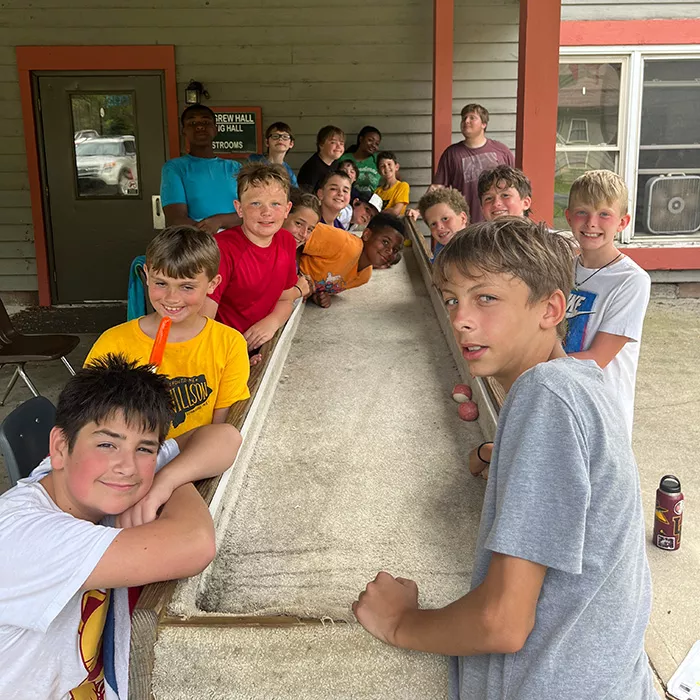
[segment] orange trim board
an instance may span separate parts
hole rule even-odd
[[[588,21],[565,21],[560,24],[560,45],[565,46],[674,45],[700,45],[700,19],[653,19],[649,20]]]
[[[16,46],[16,54],[30,189],[39,292],[39,303],[43,306],[51,306],[51,297],[46,232],[44,221],[44,207],[42,194],[32,84],[32,71],[84,71],[133,70],[163,70],[164,78],[169,153],[172,158],[180,154],[180,136],[174,46],[135,46]]]
[[[559,47],[558,38],[561,8],[560,0],[520,0],[517,118],[516,135],[516,165],[527,173],[536,194],[533,203],[539,217],[551,224],[553,217],[558,94],[559,82]]]
[[[439,160],[446,148],[451,144],[452,138],[453,57],[454,17],[454,0],[433,0],[433,75],[432,156],[432,173],[436,173]]]
[[[696,247],[669,247],[657,248],[645,247],[619,248],[623,252],[644,269],[648,271],[675,270],[693,270],[700,269],[700,246]]]

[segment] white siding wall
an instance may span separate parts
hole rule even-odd
[[[362,125],[373,124],[384,133],[383,147],[397,151],[404,178],[413,186],[411,199],[416,200],[430,181],[432,69],[432,0],[354,0],[197,0],[11,0],[2,4],[0,27],[0,292],[36,291],[37,287],[28,181],[14,47],[20,45],[175,44],[179,100],[189,79],[202,80],[211,94],[211,105],[261,105],[265,125],[276,120],[288,121],[296,133],[296,145],[288,160],[295,169],[315,150],[315,133],[329,122],[346,129],[349,145]],[[480,102],[491,111],[490,136],[514,146],[516,94],[518,0],[456,0],[455,27],[454,141],[459,139],[459,109],[469,101]]]
[[[631,20],[654,19],[697,19],[700,15],[700,3],[695,0],[616,0],[612,3],[608,0],[562,0],[562,20],[569,21],[594,20]]]

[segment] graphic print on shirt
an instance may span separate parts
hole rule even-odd
[[[169,379],[170,391],[174,407],[174,414],[171,427],[176,428],[186,421],[187,414],[199,408],[205,404],[212,393],[212,389],[208,385],[204,374],[190,377],[175,377]]]
[[[333,275],[329,272],[325,280],[323,280],[316,282],[315,287],[317,292],[324,291],[330,294],[337,294],[345,290],[344,278],[340,275]]]
[[[466,183],[477,181],[481,173],[486,170],[496,167],[499,163],[498,158],[498,154],[492,152],[462,157],[462,166],[464,181]]]
[[[79,650],[83,664],[87,672],[87,677],[81,684],[70,692],[70,700],[105,700],[103,653],[103,633],[110,601],[110,591],[91,590],[84,592],[81,603],[81,617],[77,632]]]
[[[589,319],[594,312],[593,310],[598,294],[590,291],[582,290],[572,290],[568,298],[566,311],[567,329],[567,333],[564,345],[564,349],[567,354],[584,351],[585,346],[586,332]]]

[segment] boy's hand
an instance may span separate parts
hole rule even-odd
[[[491,463],[483,460],[478,456],[479,448],[474,448],[469,454],[469,470],[473,476],[477,476],[481,475],[484,479],[488,479],[489,464]],[[493,443],[486,443],[481,448],[481,454],[489,460],[491,459],[493,448]]]
[[[198,229],[206,231],[212,235],[216,234],[221,227],[220,222],[218,215],[214,215],[201,220],[195,225]]]
[[[395,578],[386,572],[380,572],[374,580],[367,584],[365,591],[361,592],[357,601],[353,602],[352,609],[359,623],[371,634],[387,644],[396,645],[396,632],[405,613],[419,608],[418,601],[418,587],[414,581],[398,577]]]
[[[273,337],[278,328],[276,321],[267,317],[254,324],[244,333],[244,337],[250,350],[257,349]]]
[[[166,472],[159,472],[155,477],[150,490],[141,500],[116,517],[116,526],[122,528],[127,528],[139,526],[152,522],[156,519],[159,510],[170,498],[174,490],[174,486],[168,483]]]
[[[419,210],[415,209],[407,209],[405,214],[406,218],[408,218],[414,221],[416,221],[420,218],[420,214]]]
[[[323,308],[329,308],[331,304],[331,297],[329,293],[323,290],[318,291],[311,296],[311,300],[318,305]]]
[[[302,297],[305,299],[310,296],[314,289],[314,284],[310,277],[306,275],[302,274],[298,276],[297,284],[302,291]]]

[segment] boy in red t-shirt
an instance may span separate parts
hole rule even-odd
[[[240,200],[234,200],[235,209],[243,221],[241,226],[223,231],[215,236],[221,253],[219,272],[222,282],[207,299],[203,311],[206,315],[236,329],[245,336],[253,365],[259,361],[259,348],[272,337],[291,315],[294,300],[305,295],[303,278],[299,281],[296,270],[296,242],[291,233],[281,227],[291,207],[289,199],[290,182],[285,172],[277,164],[253,163],[243,167],[238,177],[238,192]]]

